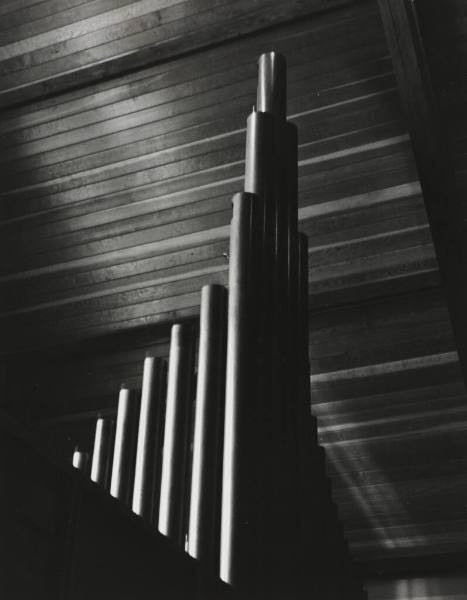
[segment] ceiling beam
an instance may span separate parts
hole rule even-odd
[[[456,186],[455,173],[446,131],[432,84],[416,7],[416,0],[377,0],[398,84],[399,91],[406,117],[424,198],[427,215],[438,261],[441,279],[443,283],[464,379],[467,383],[467,238],[461,201]]]

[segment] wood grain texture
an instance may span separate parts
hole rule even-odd
[[[243,0],[232,3],[221,0],[180,0],[174,3],[167,0],[121,0],[111,3],[106,0],[90,0],[83,2],[78,0],[65,4],[60,11],[55,2],[42,2],[36,6],[19,5],[17,11],[7,12],[4,35],[0,49],[0,105],[5,106],[92,81],[100,77],[107,77],[181,54],[269,27],[279,23],[348,4],[350,0],[296,0],[287,3],[276,0],[261,0],[253,5]]]
[[[403,123],[377,11],[373,3],[357,3],[353,9],[346,8],[314,18],[305,28],[299,23],[155,67],[67,94],[61,100],[43,100],[36,106],[12,110],[2,122],[6,177],[0,195],[2,203],[1,246],[5,255],[0,274],[2,322],[10,340],[8,349],[18,351],[31,344],[30,327],[37,328],[36,345],[69,341],[160,320],[169,313],[172,298],[178,314],[186,317],[196,309],[198,288],[203,281],[225,281],[232,194],[242,186],[246,115],[254,97],[257,53],[272,44],[287,55],[289,63],[289,118],[299,126],[300,216],[302,227],[310,235],[310,289],[315,307],[340,298],[371,294],[370,287],[399,283],[403,290],[412,277],[429,285],[436,284],[437,271],[411,151]],[[18,250],[8,256],[7,250],[14,242]]]
[[[398,576],[389,577],[385,580],[373,578],[366,581],[366,588],[368,592],[368,596],[370,600],[436,600],[439,598],[443,598],[447,600],[463,600],[466,596],[465,591],[467,587],[467,578],[462,574],[444,574],[446,575],[409,576]]]
[[[463,217],[463,207],[456,189],[455,173],[449,140],[446,136],[442,114],[438,107],[415,4],[407,0],[379,0],[381,14],[397,78],[402,101],[407,115],[409,129],[414,147],[414,153],[418,169],[434,244],[446,293],[462,367],[467,381],[467,339],[465,333],[467,326],[464,307],[467,300],[467,233]]]

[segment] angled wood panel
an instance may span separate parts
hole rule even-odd
[[[315,307],[382,294],[384,290],[437,285],[437,270],[408,137],[403,125],[394,78],[375,3],[365,2],[281,28],[103,83],[31,106],[10,111],[2,122],[4,155],[2,163],[7,174],[0,194],[3,217],[0,227],[5,258],[0,274],[2,322],[9,337],[8,352],[30,346],[32,330],[35,345],[52,344],[163,321],[171,313],[183,318],[197,313],[199,287],[206,281],[226,281],[231,195],[242,186],[246,118],[255,95],[256,56],[271,46],[285,53],[289,63],[289,116],[299,129],[300,217],[302,227],[310,236],[310,291]],[[5,252],[14,243],[17,249],[13,254]]]
[[[274,0],[261,0],[255,4],[242,0],[232,3],[225,0],[117,0],[69,0],[59,4],[55,0],[29,4],[20,2],[15,10],[11,5],[4,9],[0,54],[0,106],[6,106],[87,83],[162,60],[272,26],[276,24],[347,4],[350,0],[321,0],[285,2]]]

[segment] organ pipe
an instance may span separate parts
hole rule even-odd
[[[171,335],[167,390],[166,410],[164,436],[162,472],[158,526],[159,531],[183,548],[185,543],[185,514],[187,497],[186,484],[189,423],[192,399],[193,377],[193,336],[191,326],[184,324],[177,324],[172,327]]]
[[[202,288],[200,318],[200,329],[197,382],[193,445],[188,541],[188,552],[193,557],[202,560],[213,574],[218,565],[220,522],[220,498],[221,448],[223,429],[225,383],[225,348],[227,313],[227,294],[224,287],[217,285],[208,285]]]
[[[159,501],[158,468],[161,457],[160,441],[161,435],[163,381],[164,379],[164,367],[162,359],[149,355],[145,359],[143,369],[143,376],[136,457],[134,486],[132,507],[134,512],[142,517],[147,521],[151,523],[154,517],[156,501]]]
[[[112,454],[115,430],[115,424],[112,419],[100,417],[96,422],[94,445],[92,458],[91,475],[91,480],[107,489],[110,483],[111,468],[112,462]]]
[[[330,600],[363,600],[362,588],[349,569],[348,555],[326,477],[322,450],[317,443],[316,421],[310,415],[310,381],[308,351],[308,237],[298,232],[298,143],[296,126],[286,121],[286,67],[284,58],[274,51],[260,56],[256,105],[247,120],[244,192],[234,195],[230,237],[228,294],[222,285],[205,285],[201,295],[199,344],[196,391],[194,395],[194,335],[190,324],[172,325],[166,395],[165,391],[165,362],[150,355],[144,360],[141,409],[125,385],[120,391],[110,493],[128,503],[131,498],[133,511],[158,527],[159,531],[200,562],[199,597],[216,597],[217,575],[234,588],[235,598],[262,600],[298,600],[312,595]],[[105,481],[108,420],[97,420],[92,477],[98,484]],[[72,464],[84,468],[84,454],[77,450]],[[139,413],[138,444],[135,431]]]
[[[257,407],[255,403],[258,399],[253,392],[254,362],[255,354],[253,329],[255,324],[253,319],[255,303],[255,262],[258,258],[253,251],[255,235],[258,229],[258,216],[261,212],[262,204],[258,196],[247,193],[234,195],[230,245],[229,289],[226,385],[223,458],[220,575],[225,582],[242,586],[244,579],[250,581],[254,578],[257,558],[251,550],[255,547],[253,530],[257,519],[257,481],[250,467],[254,464],[253,430]]]
[[[72,466],[86,473],[88,465],[89,457],[88,453],[81,451],[77,448],[73,452],[72,462]]]
[[[126,504],[131,506],[131,502],[134,476],[134,467],[136,447],[137,426],[139,410],[139,404],[137,398],[133,392],[124,385],[122,385],[119,395],[114,449],[110,491],[111,495],[121,500]]]
[[[257,110],[250,114],[247,124],[245,191],[255,193],[255,200],[240,196],[235,197],[231,229],[226,399],[221,548],[221,578],[248,593],[259,593],[258,580],[268,580],[267,573],[289,560],[282,551],[289,538],[287,520],[290,516],[288,462],[292,453],[284,435],[290,427],[288,352],[294,341],[288,338],[290,321],[289,249],[296,238],[296,216],[290,214],[289,195],[296,194],[296,182],[288,181],[297,174],[288,162],[288,147],[294,139],[285,120],[286,106],[285,60],[275,52],[260,57],[257,98]],[[257,235],[252,237],[252,204],[257,206],[261,226]],[[258,249],[254,251],[252,240],[255,236]],[[291,147],[292,156],[296,156],[296,149]],[[286,476],[278,478],[277,471]]]

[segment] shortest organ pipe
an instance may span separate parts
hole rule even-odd
[[[225,386],[225,351],[227,296],[226,289],[219,285],[207,285],[202,288],[200,315],[200,332],[196,400],[193,446],[188,543],[188,552],[192,557],[203,560],[206,566],[214,571],[218,565],[220,514],[220,481],[221,451]]]
[[[129,505],[131,499],[133,484],[136,443],[137,421],[138,417],[139,407],[137,399],[132,391],[122,384],[119,396],[112,470],[110,491],[111,495]]]
[[[99,417],[96,422],[95,436],[91,470],[91,480],[107,489],[110,482],[113,443],[114,441],[115,423],[112,419]]]
[[[138,437],[136,457],[134,486],[132,507],[134,512],[150,522],[152,521],[155,509],[158,468],[158,464],[160,457],[160,447],[159,443],[161,434],[160,422],[161,418],[163,377],[163,361],[149,354],[144,360],[140,415],[139,418]]]
[[[72,462],[72,466],[86,473],[88,467],[89,457],[88,453],[81,451],[76,447],[73,454]]]
[[[184,549],[185,539],[186,476],[187,467],[188,437],[192,397],[193,371],[193,341],[192,328],[185,324],[177,324],[172,326],[171,335],[167,387],[167,393],[160,500],[159,509],[158,530]]]

